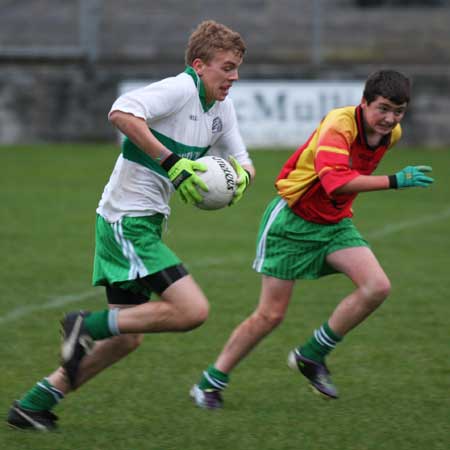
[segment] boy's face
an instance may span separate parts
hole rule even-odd
[[[228,94],[233,82],[238,80],[238,68],[242,62],[242,58],[231,51],[219,51],[209,63],[205,63],[199,58],[195,59],[192,65],[202,80],[204,84],[206,92],[206,99],[208,103],[214,100],[219,101],[223,101]]]
[[[394,103],[386,98],[379,96],[374,100],[369,105],[364,97],[362,100],[361,105],[364,115],[366,133],[371,134],[376,134],[382,136],[389,134],[393,129],[403,118],[407,108],[407,103],[398,104]]]

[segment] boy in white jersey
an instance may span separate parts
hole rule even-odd
[[[239,133],[233,104],[227,96],[232,84],[238,80],[238,71],[246,49],[241,36],[224,25],[205,20],[190,36],[185,57],[187,67],[184,72],[119,97],[111,108],[109,119],[125,136],[123,147],[97,209],[96,244],[93,284],[105,286],[110,309],[90,313],[82,311],[67,314],[61,323],[64,339],[62,350],[62,366],[38,383],[10,408],[7,420],[10,426],[44,431],[55,428],[57,417],[50,411],[64,396],[137,348],[142,341],[144,333],[190,330],[204,323],[208,314],[208,301],[200,288],[178,258],[161,240],[163,220],[170,214],[169,201],[171,194],[177,189],[185,203],[201,202],[201,191],[209,189],[194,172],[206,168],[195,161],[215,145],[223,149],[223,156],[229,158],[239,175],[238,187],[232,205],[240,199],[255,173],[246,148]],[[157,301],[148,302],[152,291],[160,297]]]

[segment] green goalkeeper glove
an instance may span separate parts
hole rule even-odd
[[[434,179],[425,175],[426,172],[431,172],[433,167],[427,166],[408,166],[403,169],[394,175],[389,176],[389,182],[391,188],[400,189],[410,187],[427,187],[434,182]]]
[[[186,158],[182,158],[174,153],[172,153],[161,165],[164,170],[168,173],[168,176],[173,185],[178,191],[182,199],[185,203],[192,204],[200,202],[204,199],[197,188],[197,186],[207,193],[208,189],[206,184],[199,176],[195,174],[195,171],[205,172],[207,168],[205,164],[193,161]]]
[[[230,162],[236,172],[238,176],[237,183],[237,188],[234,194],[232,201],[230,202],[230,206],[238,202],[242,197],[250,182],[250,173],[241,166],[234,157],[230,156],[229,159]]]

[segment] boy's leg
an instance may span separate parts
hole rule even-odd
[[[331,254],[327,257],[327,262],[341,272],[347,275],[353,282],[356,286],[356,290],[342,300],[336,308],[329,319],[330,328],[336,333],[341,336],[345,336],[348,332],[359,324],[382,304],[389,294],[390,290],[390,282],[374,254],[368,247],[355,247],[340,250]]]
[[[118,329],[120,333],[145,333],[179,331],[187,331],[195,328],[201,325],[207,318],[209,310],[208,300],[201,289],[191,275],[186,275],[168,286],[160,295],[161,300],[149,302],[126,310],[120,311],[117,320]]]
[[[9,412],[7,421],[12,426],[18,428],[27,428],[45,431],[55,428],[57,418],[51,411],[69,392],[79,387],[105,369],[126,356],[137,348],[143,340],[143,335],[122,335],[113,338],[97,342],[92,353],[84,358],[81,363],[75,385],[71,386],[64,369],[60,367],[47,377],[38,382],[17,401],[15,401]],[[112,308],[126,308],[133,305],[108,305]]]
[[[67,377],[66,372],[63,367],[58,368],[55,372],[48,377],[51,383],[65,394],[78,388],[102,371],[120,360],[138,348],[143,340],[144,334],[123,334],[125,335],[113,336],[107,339],[96,341],[93,351],[82,359],[79,367],[77,376],[72,387]],[[118,305],[110,304],[108,308],[122,310],[126,308],[131,308],[138,305]]]
[[[118,331],[122,334],[107,339],[96,341],[92,352],[81,359],[72,377],[73,383],[69,381],[66,375],[66,370],[61,367],[26,393],[22,399],[11,407],[8,419],[8,424],[21,428],[33,428],[38,429],[43,423],[45,429],[55,428],[56,415],[50,414],[50,410],[70,391],[80,386],[108,367],[127,355],[139,345],[142,339],[142,335],[139,331],[133,332],[134,329],[146,332],[169,331],[181,331],[191,329],[199,325],[206,319],[208,312],[208,303],[206,298],[191,276],[184,276],[168,287],[161,295],[161,301],[149,302],[138,305],[110,305],[110,310],[116,313]],[[22,416],[25,412],[27,417],[26,422],[22,422]],[[100,328],[104,329],[108,325],[102,324]],[[108,322],[108,313],[104,318]],[[21,403],[25,404],[28,408],[22,407]]]
[[[215,367],[223,372],[229,373],[262,339],[281,323],[285,316],[291,297],[295,281],[289,280],[285,280],[263,275],[261,291],[259,303],[255,311],[243,322],[235,329],[216,361]]]
[[[334,252],[327,257],[327,262],[338,271],[347,275],[356,285],[356,290],[342,300],[332,314],[328,321],[315,331],[308,341],[291,352],[289,356],[289,367],[300,370],[309,380],[315,390],[329,398],[337,398],[337,391],[329,376],[329,372],[324,359],[336,346],[348,332],[359,324],[379,306],[389,294],[390,284],[388,279],[372,251],[367,247],[353,247]]]
[[[295,281],[278,279],[273,277],[262,276],[262,286],[259,303],[255,311],[234,330],[216,361],[214,365],[209,367],[204,373],[198,385],[195,385],[191,391],[191,395],[198,406],[213,409],[221,406],[223,400],[216,394],[225,388],[228,382],[228,375],[239,362],[267,335],[277,326],[281,323],[287,310]]]
[[[184,273],[180,278],[170,278],[170,271],[164,270],[158,273],[158,281],[163,280],[166,285],[160,294],[161,300],[148,302],[125,309],[112,309],[108,311],[99,311],[87,314],[80,312],[67,315],[71,320],[67,327],[67,319],[63,324],[64,332],[63,353],[63,365],[68,375],[71,386],[75,383],[81,362],[87,357],[84,347],[86,340],[97,341],[112,337],[114,335],[139,334],[146,333],[190,330],[202,324],[207,318],[209,306],[206,297],[191,276]],[[75,326],[78,322],[79,326]]]

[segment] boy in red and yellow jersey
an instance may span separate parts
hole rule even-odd
[[[384,135],[373,147],[367,142],[368,137],[364,131],[363,110],[367,108],[367,103],[364,99],[362,104],[356,107],[346,107],[333,110],[326,116],[307,142],[292,155],[281,170],[276,182],[276,186],[280,196],[285,199],[289,207],[298,215],[307,221],[324,224],[335,223],[351,215],[351,205],[358,192],[339,192],[339,188],[361,175],[369,175],[374,171],[385,152],[401,138],[400,124],[396,124],[389,135]],[[406,106],[401,106],[393,113],[402,115]],[[383,179],[380,187],[384,187],[387,179]],[[384,109],[391,106],[382,104]],[[378,104],[372,107],[378,108]]]
[[[410,80],[397,71],[385,70],[374,73],[367,79],[360,106],[335,109],[329,112],[309,138],[286,162],[276,180],[278,195],[268,206],[261,221],[254,269],[262,275],[262,287],[259,303],[255,311],[235,329],[215,363],[204,372],[199,384],[193,387],[191,394],[198,406],[212,409],[222,406],[220,391],[227,386],[230,371],[267,335],[283,320],[297,279],[316,279],[331,273],[341,272],[353,281],[356,289],[342,300],[325,323],[315,330],[308,341],[290,352],[287,365],[305,376],[313,388],[327,398],[338,398],[338,392],[331,379],[324,358],[350,330],[357,326],[385,300],[390,290],[390,282],[375,256],[352,222],[352,203],[359,192],[430,185],[434,181],[424,173],[431,171],[429,166],[409,166],[393,175],[373,176],[373,172],[384,155],[401,137],[401,123],[410,99]]]

